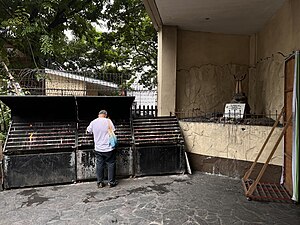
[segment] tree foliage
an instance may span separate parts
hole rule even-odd
[[[150,87],[154,85],[156,87],[157,59],[157,37],[154,29],[141,1],[137,0],[126,1],[120,0],[115,0],[113,4],[108,5],[107,9],[105,12],[105,17],[107,21],[108,28],[112,30],[115,36],[115,40],[117,40],[116,46],[124,55],[130,68],[134,71],[143,75],[142,83],[146,86]]]
[[[141,74],[142,78],[141,83],[148,87],[156,86],[156,60],[157,38],[156,33],[145,10],[141,0],[116,0],[112,1],[106,0],[12,0],[8,1],[0,0],[0,50],[1,58],[12,68],[36,67],[40,68],[53,66],[60,69],[105,72],[121,72],[133,75]],[[99,31],[99,27],[105,28]]]

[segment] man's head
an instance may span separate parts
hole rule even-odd
[[[105,110],[101,110],[98,115],[100,117],[104,117],[104,119],[107,115],[107,111]]]

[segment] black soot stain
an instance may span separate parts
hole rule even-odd
[[[129,194],[138,193],[143,193],[144,194],[148,192],[149,192],[153,191],[151,190],[146,187],[138,187],[140,188],[136,188],[134,189],[128,190]]]
[[[33,193],[28,197],[27,201],[23,202],[22,203],[21,207],[25,206],[24,205],[28,207],[34,205],[32,204],[36,204],[36,206],[42,204],[50,199],[50,198],[45,197],[41,196],[36,192],[34,193]]]
[[[161,194],[164,194],[170,192],[165,186],[169,184],[156,184],[158,185],[149,186],[149,188],[150,188],[155,191],[156,191]]]
[[[165,186],[168,185],[170,185],[170,183],[166,183],[162,184],[157,184],[145,187],[141,187],[130,190],[127,191],[131,194],[134,193],[144,193],[142,194],[148,193],[154,191],[158,192],[160,194],[164,194],[170,192]]]
[[[16,194],[19,194],[17,195],[29,196],[35,193],[37,193],[37,190],[35,189],[32,189],[28,190],[24,190]]]
[[[90,192],[86,194],[88,196],[82,201],[85,203],[91,202],[90,199],[95,199],[95,196],[99,193],[97,192]]]

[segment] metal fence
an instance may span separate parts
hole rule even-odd
[[[15,70],[9,70],[15,82],[24,95],[56,95],[60,96],[71,95],[79,96],[86,95],[93,96],[108,95],[106,96],[115,95],[125,95],[129,91],[145,91],[145,87],[134,85],[136,86],[129,85],[128,81],[132,78],[130,74],[116,73],[101,73],[86,71],[75,72],[73,71],[64,71],[48,69],[21,69]],[[0,70],[0,76],[2,83],[2,91],[13,94],[14,90],[13,89],[12,81],[6,78],[6,72],[4,69]]]
[[[229,124],[237,124],[254,125],[273,126],[279,114],[278,111],[266,114],[251,113],[251,114],[242,113],[241,111],[230,111],[227,113],[217,111],[209,112],[205,112],[195,109],[193,110],[188,110],[177,112],[170,113],[170,115],[174,115],[182,121],[191,122],[208,122]],[[281,119],[278,126],[282,126],[285,122]]]
[[[132,114],[134,118],[144,118],[153,117],[157,117],[157,106],[150,105],[152,106],[146,105],[148,106],[142,105],[133,105],[132,110]]]
[[[59,96],[134,96],[135,100],[132,111],[134,117],[150,117],[157,116],[156,100],[157,96],[157,90],[148,90],[135,82],[132,85],[129,81],[132,75],[120,73],[99,73],[87,71],[73,72],[75,71],[65,71],[49,69],[13,69],[9,70],[10,75],[9,77],[6,70],[0,68],[0,95],[15,95],[16,93],[20,93],[24,95],[36,95]],[[8,123],[10,120],[9,115],[10,113],[9,108],[0,102],[0,134],[6,134]]]

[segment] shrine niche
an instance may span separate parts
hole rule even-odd
[[[235,91],[233,96],[231,102],[226,104],[225,107],[224,117],[227,118],[241,119],[245,117],[250,116],[250,107],[248,103],[248,100],[245,93],[243,91],[242,86],[242,82],[246,77],[247,73],[238,73],[233,75],[235,82]]]

